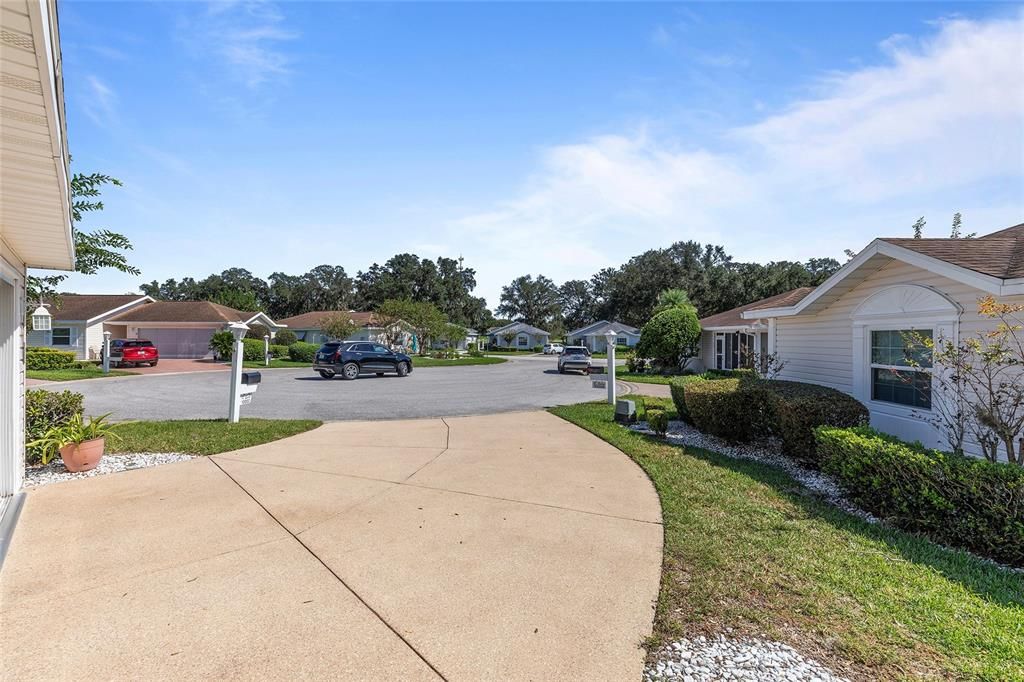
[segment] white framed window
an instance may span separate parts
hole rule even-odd
[[[527,336],[522,335],[517,338],[518,347],[524,347],[528,346],[529,340]]]
[[[72,335],[71,328],[67,327],[53,327],[50,333],[51,337],[50,345],[55,346],[72,346]]]
[[[754,334],[739,332],[728,333],[724,332],[715,332],[715,368],[721,370],[730,370],[742,368],[749,365],[753,356],[754,344]]]
[[[931,381],[933,329],[894,329],[871,329],[870,334],[870,387],[872,400],[922,409],[930,409],[932,398]]]
[[[623,346],[627,345],[628,341],[627,337],[623,336],[616,338],[616,345]]]

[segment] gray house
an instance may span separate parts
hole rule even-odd
[[[548,343],[550,336],[548,332],[522,322],[514,322],[498,327],[492,328],[487,331],[488,343],[493,348],[528,350]],[[506,340],[505,336],[509,335],[510,341]]]
[[[581,328],[571,331],[566,334],[567,345],[585,346],[592,352],[606,352],[607,346],[606,333],[610,330],[616,332],[615,346],[627,346],[632,347],[636,345],[640,338],[640,329],[618,322],[612,322],[601,320]]]

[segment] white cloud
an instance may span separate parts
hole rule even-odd
[[[1024,197],[984,197],[983,183],[1022,182],[1024,151],[1024,15],[987,21],[948,20],[939,23],[934,34],[923,41],[896,35],[879,45],[885,64],[823,77],[813,99],[801,100],[753,125],[733,130],[696,148],[642,130],[553,147],[542,152],[539,167],[517,195],[490,208],[453,220],[449,242],[458,242],[480,274],[481,293],[495,305],[500,286],[519,274],[540,272],[559,280],[586,276],[646,249],[686,238],[721,243],[742,259],[805,258],[815,255],[840,256],[843,247],[860,248],[875,235],[900,233],[919,215],[933,211],[931,222],[943,226],[952,210],[963,209],[972,229],[986,231],[1003,226],[970,222],[970,209],[980,218],[1016,220],[1024,210]]]
[[[83,99],[83,110],[93,123],[102,128],[109,128],[117,125],[119,118],[117,106],[118,97],[113,89],[97,76],[91,74],[86,76],[85,83],[87,91]]]

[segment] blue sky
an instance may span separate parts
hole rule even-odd
[[[479,293],[496,306],[501,285],[522,273],[545,274],[557,281],[584,277],[645,250],[685,238],[722,244],[740,260],[806,259],[861,248],[875,236],[906,234],[917,216],[926,215],[934,236],[945,236],[953,211],[963,211],[966,228],[984,233],[1024,220],[1024,25],[1020,5],[907,3],[566,4],[108,3],[64,1],[60,8],[69,136],[76,171],[106,171],[126,184],[106,194],[106,211],[82,227],[106,226],[131,236],[142,278],[109,273],[69,279],[68,290],[117,293],[136,290],[140,282],[245,267],[264,277],[274,271],[299,273],[326,261],[355,272],[407,250],[426,257],[463,255],[478,272]]]

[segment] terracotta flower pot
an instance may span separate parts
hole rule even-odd
[[[70,443],[60,448],[60,454],[65,467],[69,472],[79,472],[91,470],[97,466],[104,452],[105,446],[105,438],[101,437],[79,443]]]

